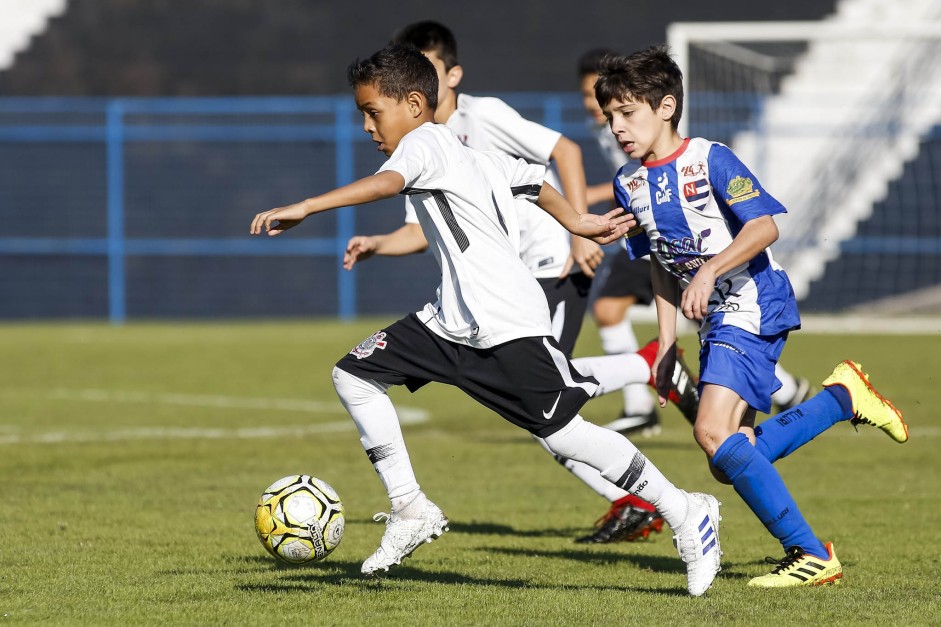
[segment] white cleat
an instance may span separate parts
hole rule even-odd
[[[721,554],[718,523],[721,519],[719,512],[720,503],[714,496],[701,493],[692,493],[687,495],[689,508],[686,520],[675,532],[673,539],[680,556],[687,566],[687,584],[689,595],[700,596],[706,592],[712,584],[716,575],[721,569],[720,562]]]
[[[383,513],[374,515],[376,522],[386,519],[386,528],[378,550],[364,561],[361,571],[364,575],[373,576],[388,572],[390,568],[397,565],[424,543],[429,543],[441,536],[448,528],[449,521],[442,511],[428,499],[416,518],[399,518],[394,515],[390,517]]]

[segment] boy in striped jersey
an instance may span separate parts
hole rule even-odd
[[[844,576],[831,542],[824,545],[812,532],[772,463],[800,447],[831,426],[845,420],[878,426],[899,443],[908,440],[908,431],[900,412],[873,388],[858,364],[847,360],[837,365],[819,394],[755,428],[756,411],[770,412],[772,392],[780,386],[774,369],[789,333],[801,327],[794,293],[783,269],[773,259],[769,247],[779,236],[773,217],[786,209],[763,189],[754,176],[726,146],[700,138],[684,139],[676,132],[683,108],[682,74],[665,46],[656,46],[626,57],[613,56],[603,59],[594,92],[612,131],[627,156],[642,161],[638,170],[622,170],[614,180],[617,204],[634,214],[640,226],[625,237],[625,246],[632,259],[652,255],[651,271],[659,324],[659,351],[653,367],[662,406],[665,402],[663,390],[676,357],[676,310],[700,324],[700,404],[694,429],[695,438],[708,457],[715,477],[731,484],[773,536],[781,542],[786,554],[770,574],[751,579],[749,586],[782,587],[836,583]]]

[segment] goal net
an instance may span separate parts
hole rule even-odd
[[[685,136],[700,136],[727,143],[789,212],[776,220],[782,235],[772,250],[787,270],[804,311],[829,312],[861,311],[869,313],[941,313],[941,4],[924,2],[902,23],[863,12],[819,22],[676,23],[668,29],[669,42],[684,75],[686,95],[681,133]]]

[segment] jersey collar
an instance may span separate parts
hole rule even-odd
[[[690,141],[690,138],[685,138],[678,149],[668,156],[661,159],[643,162],[643,166],[647,168],[651,168],[660,166],[675,160],[685,151]]]

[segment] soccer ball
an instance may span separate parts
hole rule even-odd
[[[301,564],[323,559],[337,547],[343,535],[345,522],[343,505],[334,489],[324,481],[307,475],[291,475],[278,480],[266,489],[260,498],[255,513],[255,526],[258,537],[267,551],[280,560],[293,564]]]

